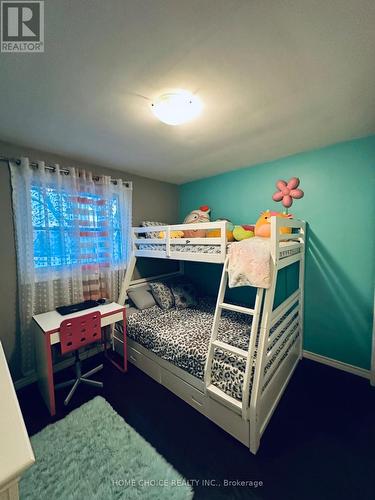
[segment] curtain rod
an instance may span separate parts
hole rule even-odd
[[[21,164],[21,160],[0,155],[0,161],[10,163],[8,162],[13,162],[19,165]],[[130,181],[124,181],[122,182],[125,187],[132,188],[132,182]],[[45,165],[45,169],[48,170],[55,171],[55,167],[52,165]],[[70,171],[68,168],[60,168],[60,171],[69,175]],[[29,165],[32,167],[37,168],[39,163],[35,162],[31,162],[30,160]],[[117,179],[112,179],[111,177],[111,182],[117,184]]]

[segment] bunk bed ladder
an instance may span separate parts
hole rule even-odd
[[[257,289],[255,304],[253,309],[224,302],[225,293],[228,281],[228,257],[226,257],[222,273],[217,301],[214,316],[208,354],[205,367],[205,374],[204,378],[206,391],[212,398],[217,400],[229,407],[242,414],[243,419],[248,418],[250,383],[255,352],[257,335],[264,290],[260,288]],[[230,396],[212,383],[212,366],[215,350],[217,348],[240,357],[246,360],[244,379],[242,390],[242,402]],[[227,343],[218,340],[218,333],[221,316],[223,310],[234,311],[243,314],[253,316],[250,339],[248,350],[244,350]]]

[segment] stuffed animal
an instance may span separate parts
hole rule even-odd
[[[254,232],[255,236],[269,238],[271,230],[270,220],[271,216],[275,216],[288,219],[292,218],[292,214],[285,214],[268,210],[261,213],[261,215],[256,223]],[[280,234],[288,234],[292,232],[292,229],[289,227],[280,227]]]
[[[199,208],[198,210],[194,210],[187,215],[184,220],[184,224],[190,224],[206,222],[210,222],[210,208],[205,205]],[[204,229],[192,230],[184,230],[184,238],[199,238],[206,237],[207,231]]]
[[[184,237],[184,233],[185,232],[176,230],[170,232],[170,238],[182,238]],[[162,231],[158,233],[158,238],[163,239],[165,238],[165,233],[166,232]]]
[[[235,226],[233,232],[233,236],[236,241],[239,241],[253,237],[254,237],[254,226],[252,225],[243,225],[239,226]]]
[[[228,222],[227,227],[227,232],[226,230],[227,236],[227,241],[231,242],[234,241],[233,230],[233,225],[230,220],[226,219],[216,219],[216,221],[224,221]],[[214,229],[207,231],[207,232],[206,236],[214,238],[215,237],[221,237],[221,230],[219,229]]]

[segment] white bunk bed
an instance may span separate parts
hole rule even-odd
[[[305,221],[280,218],[272,216],[271,221],[270,249],[271,253],[271,286],[267,289],[257,288],[255,303],[253,309],[223,302],[228,280],[227,266],[228,262],[227,253],[228,245],[225,221],[205,223],[132,228],[133,238],[132,256],[123,281],[118,303],[125,304],[127,300],[127,289],[138,286],[148,280],[131,281],[137,258],[144,257],[203,262],[223,263],[223,270],[216,305],[212,321],[211,333],[205,365],[203,380],[159,356],[128,336],[128,360],[151,377],[166,387],[248,447],[254,455],[259,447],[261,437],[271,417],[302,354],[304,275],[305,241]],[[214,384],[212,369],[214,356],[218,349],[244,360],[245,367],[240,401]],[[223,310],[251,316],[250,339],[245,350],[218,339],[219,326]],[[273,309],[278,271],[297,262],[299,263],[299,287],[285,299],[277,308]],[[195,229],[220,229],[220,236],[215,238],[171,238],[172,231],[190,230]],[[280,234],[280,226],[292,228],[292,234]],[[158,235],[163,230],[164,238],[139,237],[146,234]],[[121,352],[121,338],[115,335],[115,347]]]

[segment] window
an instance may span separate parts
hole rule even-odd
[[[14,160],[9,162],[12,190],[12,205],[14,218],[19,298],[20,340],[22,351],[22,371],[27,374],[34,370],[34,348],[31,328],[33,315],[53,310],[56,306],[78,303],[84,300],[106,298],[113,301],[118,298],[124,272],[131,251],[132,183],[125,185],[121,179],[113,180],[107,175],[93,176],[90,171],[69,167],[62,169],[56,164],[52,168],[41,162],[32,167],[28,158],[22,158],[19,166]]]
[[[109,263],[119,265],[125,261],[124,248],[122,233],[121,214],[118,194],[102,197],[97,194],[82,192],[77,197],[63,190],[58,191],[53,187],[41,187],[37,184],[32,184],[31,189],[32,220],[34,243],[34,265],[36,269],[61,268],[68,266],[98,264],[104,266]]]

